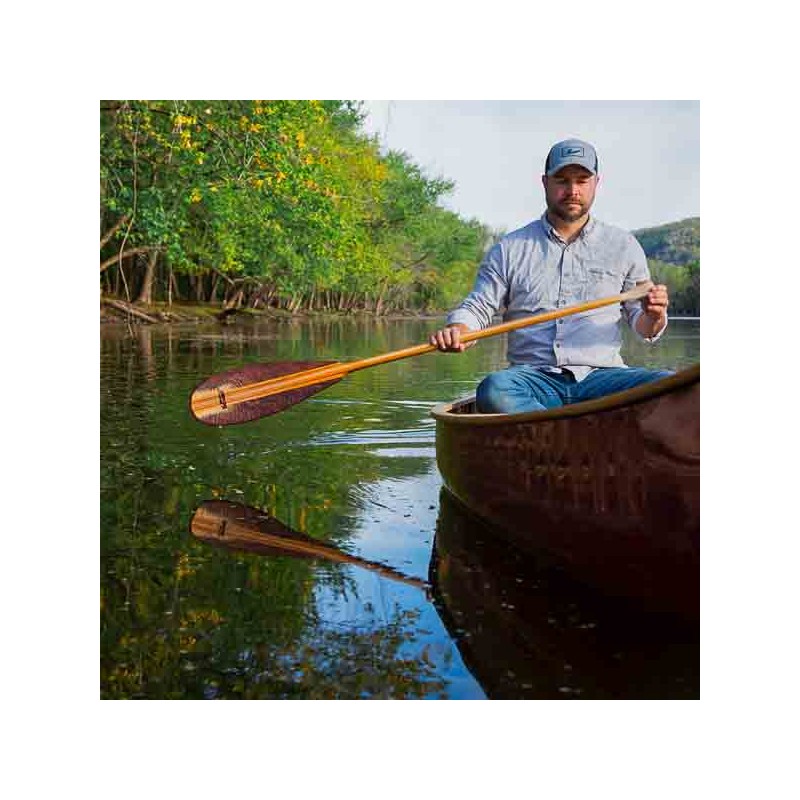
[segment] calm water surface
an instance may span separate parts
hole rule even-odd
[[[441,493],[430,406],[471,392],[484,373],[504,365],[504,338],[487,339],[459,357],[436,353],[365,370],[283,413],[249,424],[218,429],[198,424],[187,411],[188,395],[207,376],[252,361],[327,359],[353,360],[423,342],[441,320],[248,321],[229,326],[147,327],[130,334],[124,326],[101,328],[101,695],[106,698],[433,698],[699,698],[699,628],[607,600],[556,569],[510,550]],[[624,354],[629,365],[677,367],[699,362],[699,320],[673,320],[663,341],[653,348],[628,340]],[[305,535],[303,557],[287,552],[280,537]],[[223,538],[202,536],[200,520],[206,520]],[[212,517],[222,508],[234,514],[224,526]],[[281,530],[267,541],[259,519]]]

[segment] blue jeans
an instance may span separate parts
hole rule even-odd
[[[514,365],[506,369],[490,374],[479,384],[476,395],[478,411],[482,413],[518,413],[544,410],[592,399],[618,392],[671,375],[672,371],[627,367],[597,368],[581,381],[576,381],[571,373],[552,373],[527,365]]]

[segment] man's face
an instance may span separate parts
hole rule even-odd
[[[579,165],[568,165],[552,176],[544,175],[542,179],[545,190],[546,201],[548,212],[552,215],[567,222],[573,222],[588,214],[594,200],[598,177]]]

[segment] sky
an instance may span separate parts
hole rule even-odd
[[[467,218],[476,218],[495,229],[510,231],[541,215],[545,206],[540,178],[546,154],[554,142],[571,137],[588,140],[597,148],[601,177],[593,210],[598,218],[631,231],[700,215],[700,101],[477,101],[365,101],[365,131],[378,136],[384,149],[404,150],[429,176],[451,179],[457,186],[441,204]]]

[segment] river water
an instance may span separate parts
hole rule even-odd
[[[110,698],[177,699],[207,698],[318,699],[386,698],[653,699],[699,698],[699,628],[685,621],[645,614],[633,605],[607,599],[557,569],[511,550],[447,498],[436,467],[432,405],[470,393],[483,374],[504,365],[504,336],[485,340],[462,355],[430,354],[354,373],[329,389],[277,415],[240,426],[213,428],[198,424],[187,411],[193,386],[208,376],[253,361],[354,360],[423,342],[441,320],[350,320],[249,320],[226,326],[214,324],[153,327],[101,326],[101,697]],[[623,353],[628,364],[674,368],[699,362],[699,320],[674,320],[655,348],[627,339]],[[302,555],[282,545],[303,542]]]

